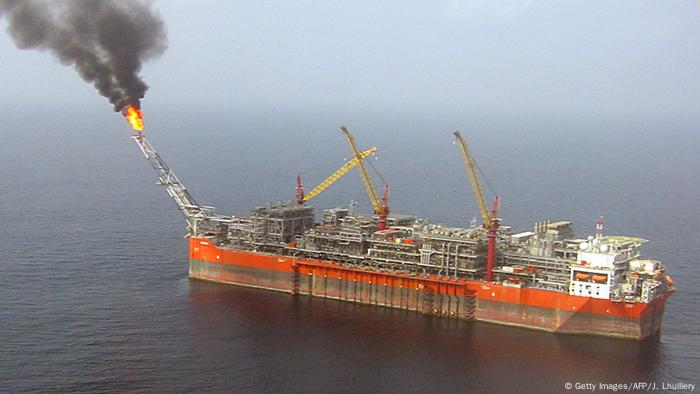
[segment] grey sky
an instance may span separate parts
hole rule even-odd
[[[277,105],[325,109],[400,108],[423,111],[494,111],[506,113],[577,113],[643,115],[697,121],[700,102],[700,7],[697,1],[425,1],[363,1],[341,2],[317,1],[162,1],[156,1],[168,28],[169,47],[162,58],[146,65],[143,74],[150,88],[143,103],[144,108],[191,104],[224,108],[242,105]],[[109,111],[111,106],[74,72],[45,53],[17,50],[7,34],[0,34],[0,104],[6,109],[16,105],[44,105],[55,101],[93,107],[101,103]]]

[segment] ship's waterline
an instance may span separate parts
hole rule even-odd
[[[560,333],[595,335],[641,340],[660,333],[666,297],[659,298],[648,304],[614,303],[610,301],[533,289],[512,287],[481,281],[458,279],[428,275],[403,275],[342,266],[334,262],[284,257],[260,253],[249,253],[221,248],[214,245],[207,239],[192,237],[190,243],[189,276],[193,279],[258,288],[276,291],[407,310],[446,318],[481,321]]]

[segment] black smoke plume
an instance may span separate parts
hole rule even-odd
[[[84,80],[93,84],[97,90],[113,104],[116,112],[129,104],[140,108],[140,102],[148,87],[138,74],[144,61],[162,54],[167,46],[167,40],[164,22],[148,3],[137,0],[0,0],[0,18],[4,17],[7,21],[7,29],[19,49],[50,50],[64,65],[73,65]]]

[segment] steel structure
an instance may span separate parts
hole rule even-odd
[[[230,221],[227,217],[216,214],[213,207],[198,204],[186,188],[152,146],[148,140],[141,132],[132,137],[157,174],[158,178],[157,184],[165,187],[168,193],[175,203],[178,208],[185,218],[188,228],[189,234],[195,234],[203,230],[212,230],[216,227],[216,223]]]
[[[297,175],[297,203],[302,204],[309,201],[318,195],[346,174],[350,170],[356,166],[364,159],[377,151],[377,147],[371,147],[351,159],[340,168],[328,177],[306,195],[303,192],[303,186],[299,175]]]
[[[375,213],[379,217],[380,225],[380,230],[384,230],[386,227],[386,222],[389,211],[388,202],[388,185],[385,185],[384,190],[384,196],[383,201],[378,197],[372,180],[368,173],[362,158],[362,154],[357,147],[354,137],[347,128],[345,125],[340,127],[346,138],[349,146],[351,150],[358,162],[362,179]]]
[[[359,167],[363,182],[374,210],[375,214],[380,215],[382,212],[382,205],[378,197],[373,183],[364,163],[361,159],[361,153],[357,147],[354,137],[346,127],[341,125],[341,129],[345,135],[351,150],[354,156],[359,159],[358,161]]]
[[[486,202],[476,171],[476,163],[468,148],[467,144],[457,130],[454,134],[460,147],[464,162],[480,211],[483,221],[483,227],[488,230],[488,247],[486,273],[486,281],[493,281],[493,270],[495,265],[496,243],[496,234],[499,226],[499,222],[497,218],[497,213],[500,202],[500,199],[497,195],[494,199],[492,211],[489,211]]]

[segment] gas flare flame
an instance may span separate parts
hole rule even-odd
[[[143,130],[143,126],[142,111],[134,106],[133,105],[129,105],[122,109],[122,113],[126,119],[133,129],[139,132]]]

